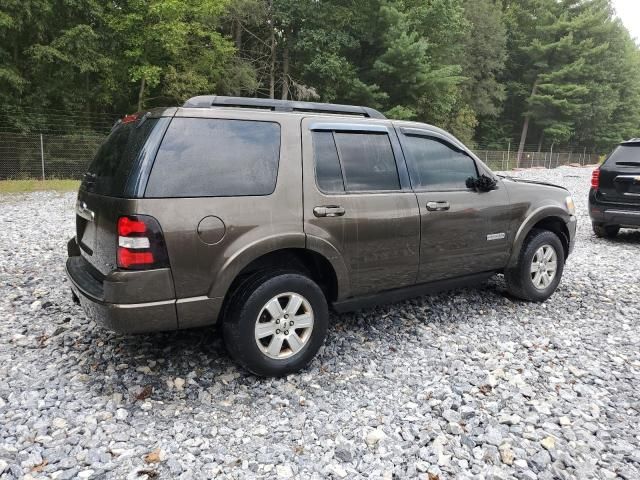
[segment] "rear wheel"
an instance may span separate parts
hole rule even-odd
[[[619,232],[620,227],[615,225],[607,225],[607,226],[600,224],[593,223],[592,225],[595,235],[599,238],[612,238],[616,237]]]
[[[530,232],[522,248],[518,262],[516,266],[505,271],[505,275],[508,291],[514,296],[527,300],[540,302],[549,298],[555,291],[560,282],[563,271],[565,257],[562,243],[555,233],[545,230],[535,230]]]
[[[306,276],[299,273],[268,273],[262,272],[255,275],[243,283],[232,299],[227,318],[224,319],[223,330],[226,346],[232,356],[248,370],[255,374],[263,376],[282,376],[302,369],[312,360],[325,339],[328,325],[328,307],[324,294],[318,285]]]

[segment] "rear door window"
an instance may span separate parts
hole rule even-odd
[[[145,197],[205,197],[258,196],[269,195],[275,190],[280,154],[280,124],[273,122],[266,122],[222,119],[174,118],[169,127],[158,152],[147,185]]]
[[[395,158],[390,140],[387,133],[372,133],[334,132],[334,138],[344,175],[344,183],[347,191],[351,192],[366,191],[385,191],[400,190],[400,185]]]
[[[329,131],[313,131],[312,137],[315,165],[315,169],[317,184],[320,190],[326,193],[343,193],[345,190],[340,163],[333,136],[333,132]]]
[[[477,176],[477,169],[474,160],[465,153],[458,150],[444,142],[434,137],[428,137],[413,135],[405,135],[403,145],[406,150],[406,155],[412,184],[415,189],[436,190],[467,190],[466,183],[467,178]]]
[[[122,196],[125,192],[127,181],[134,168],[146,142],[157,123],[159,119],[146,119],[138,122],[124,123],[117,126],[111,132],[106,141],[102,144],[90,165],[85,179],[82,184],[82,188],[93,193],[110,196]]]

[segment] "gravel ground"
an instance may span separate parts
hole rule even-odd
[[[558,292],[545,304],[528,304],[505,297],[503,279],[497,278],[481,289],[456,291],[351,314],[333,315],[328,341],[308,370],[284,379],[258,379],[237,368],[225,352],[219,336],[207,330],[127,337],[100,330],[71,301],[63,270],[66,240],[73,235],[73,194],[40,193],[0,197],[0,478],[356,478],[493,479],[611,478],[640,479],[640,331],[640,232],[623,231],[617,240],[598,240],[592,235],[585,206],[590,170],[566,167],[551,171],[528,171],[515,174],[562,184],[574,193],[579,215],[578,243]]]

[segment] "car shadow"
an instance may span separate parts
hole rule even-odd
[[[223,343],[221,333],[214,328],[203,328],[166,332],[132,335],[114,333],[100,327],[93,322],[88,322],[83,340],[87,342],[83,372],[88,375],[92,392],[103,395],[122,394],[125,401],[133,403],[147,399],[168,401],[182,396],[191,385],[196,385],[198,391],[209,388],[216,383],[220,375],[229,374],[251,378],[250,374],[246,373],[229,357]],[[177,384],[176,379],[184,381],[184,386]]]
[[[84,373],[88,374],[94,391],[103,395],[120,393],[133,403],[150,398],[154,400],[171,401],[184,395],[183,389],[171,385],[177,378],[186,380],[185,389],[197,384],[197,392],[210,388],[229,376],[249,386],[270,380],[255,376],[241,368],[227,353],[220,329],[209,327],[195,329],[132,335],[114,333],[84,319],[82,341],[87,355]],[[467,307],[489,296],[493,297],[495,307],[506,302],[504,280],[500,277],[494,277],[475,287],[447,291],[345,313],[331,312],[327,344],[339,343],[342,354],[349,355],[351,349],[358,349],[361,341],[376,340],[389,343],[389,351],[395,346],[394,332],[410,331],[418,325],[467,322]],[[326,353],[323,349],[304,373],[318,372],[325,373],[324,365],[335,353],[331,347]],[[447,307],[448,314],[442,314],[442,307]],[[421,313],[416,315],[415,306]],[[85,315],[78,309],[78,315]],[[106,358],[107,368],[99,368],[105,365]]]
[[[612,242],[622,244],[626,243],[629,244],[640,244],[640,230],[621,229],[617,236],[611,239]]]
[[[594,234],[591,235],[591,241],[598,243],[604,242],[605,243],[609,243],[621,245],[627,244],[632,245],[636,244],[640,244],[640,230],[630,229],[624,229],[623,227],[615,237],[598,237]]]

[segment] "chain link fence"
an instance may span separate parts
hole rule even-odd
[[[89,162],[106,136],[99,134],[30,134],[0,133],[0,179],[80,179],[86,171]]]
[[[101,143],[106,139],[106,134],[98,133],[67,134],[53,133],[0,133],[0,179],[80,179]],[[478,146],[473,152],[492,169],[498,171],[507,171],[518,168],[555,168],[562,165],[574,164],[579,165],[596,164],[599,160],[598,153],[588,153],[585,148],[580,151],[556,151],[540,152],[533,149],[527,149],[518,157],[518,153],[510,149],[484,149]]]
[[[492,170],[501,171],[507,171],[515,169],[536,168],[546,168],[550,169],[565,165],[571,165],[580,166],[596,164],[600,161],[600,155],[597,153],[591,153],[587,152],[586,148],[580,149],[568,149],[553,151],[538,151],[534,149],[525,149],[519,156],[517,151],[512,151],[509,147],[505,150],[485,149],[480,147],[473,149],[475,154],[489,166]]]
[[[117,114],[62,111],[50,108],[35,109],[14,105],[4,105],[0,106],[0,179],[80,179],[86,171],[89,163],[108,134],[116,119],[122,116]]]

